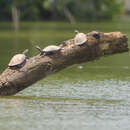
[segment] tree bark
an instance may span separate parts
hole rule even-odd
[[[93,61],[94,60],[98,58],[103,56],[117,53],[126,52],[129,50],[128,47],[128,41],[127,36],[119,32],[104,33],[100,32],[92,32],[87,34],[86,35],[86,36],[88,40],[86,43],[81,46],[79,46],[75,45],[74,40],[74,39],[67,40],[60,44],[60,46],[64,47],[65,49],[60,51],[59,53],[51,54],[53,55],[43,56],[45,57],[38,55],[33,57],[27,60],[26,64],[20,69],[16,70],[13,70],[9,68],[5,69],[5,71],[1,74],[0,79],[0,96],[4,96],[13,95],[26,88],[37,81],[46,77],[51,74],[53,74],[74,64],[79,64],[83,62]]]

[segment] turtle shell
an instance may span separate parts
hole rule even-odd
[[[76,45],[80,45],[84,44],[87,40],[86,34],[82,33],[78,33],[78,35],[77,33],[74,39],[74,41]]]
[[[45,47],[43,50],[43,52],[50,52],[57,51],[61,49],[61,47],[53,45],[52,45]]]
[[[10,61],[8,65],[10,67],[16,66],[21,64],[25,62],[26,58],[27,57],[23,54],[17,54],[14,56],[13,57]]]

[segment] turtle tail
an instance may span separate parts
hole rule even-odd
[[[36,46],[36,48],[39,52],[40,50],[40,55],[44,55],[44,51],[38,46]]]
[[[42,53],[43,53],[43,50],[38,46],[36,46],[36,49]]]

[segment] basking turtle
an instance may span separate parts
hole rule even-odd
[[[12,59],[10,60],[9,65],[8,63],[9,68],[13,69],[17,69],[22,67],[22,65],[23,67],[26,62],[27,57],[26,56],[25,54],[29,51],[28,50],[27,48],[22,54],[18,54],[14,55]]]
[[[74,40],[75,44],[80,46],[84,44],[85,42],[86,44],[87,39],[86,34],[82,33],[79,33],[79,31],[75,30],[76,36],[75,35]]]
[[[36,46],[36,50],[37,48],[40,52],[40,55],[44,55],[43,56],[52,54],[57,52],[63,49],[64,48],[62,48],[59,46],[54,45],[50,45],[46,47],[42,50],[39,46]]]

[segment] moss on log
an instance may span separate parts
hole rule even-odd
[[[60,44],[60,46],[64,47],[66,49],[59,51],[61,52],[57,53],[47,56],[41,57],[43,56],[38,55],[31,58],[27,60],[26,64],[20,69],[18,70],[13,70],[9,68],[5,69],[5,70],[0,76],[0,96],[4,96],[13,95],[24,89],[28,87],[32,84],[46,77],[51,74],[55,73],[70,66],[74,64],[79,64],[83,62],[93,61],[94,60],[100,57],[117,53],[126,52],[129,50],[128,47],[128,37],[120,32],[103,33],[101,32],[91,32],[87,34],[86,35],[87,39],[88,39],[87,43],[82,45],[83,46],[76,46],[74,43],[74,39],[67,40]]]

